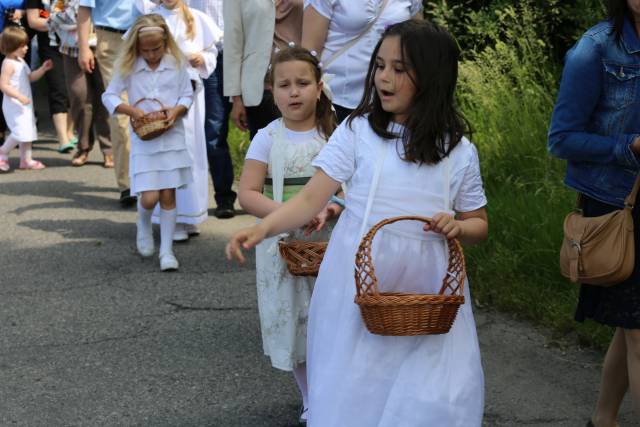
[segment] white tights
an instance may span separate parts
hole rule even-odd
[[[20,156],[20,160],[24,162],[29,163],[33,161],[32,156],[32,142],[21,142],[16,139],[13,135],[9,135],[5,140],[4,144],[0,148],[0,159],[6,160],[8,156],[12,149],[19,145]]]
[[[302,396],[303,402],[303,407],[308,409],[308,398],[307,375],[306,364],[302,363],[293,368],[293,373]]]

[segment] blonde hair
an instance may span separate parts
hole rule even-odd
[[[186,25],[186,35],[187,39],[192,40],[195,38],[195,20],[192,13],[191,13],[190,9],[184,1],[185,0],[180,0],[180,7],[182,15]]]
[[[123,77],[128,76],[132,71],[134,65],[138,57],[138,46],[140,37],[144,37],[153,34],[157,34],[161,36],[165,43],[165,52],[173,56],[179,66],[185,61],[184,57],[173,37],[163,17],[157,14],[140,15],[130,29],[127,37],[124,42],[121,53],[119,55],[116,62],[116,69],[118,69]],[[158,31],[144,31],[144,28],[157,27]]]
[[[6,56],[10,54],[25,45],[28,45],[29,41],[27,33],[21,28],[17,26],[7,26],[0,35],[0,52]]]

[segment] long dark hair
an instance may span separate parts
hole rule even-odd
[[[616,42],[620,43],[623,32],[625,19],[629,19],[633,22],[633,18],[631,12],[628,7],[627,0],[609,0],[607,6],[608,15],[609,19],[613,22],[612,34],[614,34]]]
[[[311,54],[309,50],[298,46],[286,48],[278,52],[274,57],[271,68],[270,81],[274,82],[274,74],[277,64],[290,61],[301,61],[309,63],[313,72],[316,82],[319,83],[322,77],[322,72],[318,58]],[[321,92],[320,98],[317,103],[315,115],[316,117],[316,126],[320,134],[326,139],[330,137],[337,125],[336,117],[331,102],[324,92]]]
[[[403,62],[407,68],[407,72],[415,86],[416,90],[408,112],[402,137],[404,148],[404,160],[418,163],[435,164],[451,152],[460,141],[464,134],[470,132],[469,124],[459,111],[455,102],[455,92],[458,70],[459,48],[453,37],[444,29],[426,20],[422,21],[411,20],[396,24],[387,28],[373,51],[365,82],[365,90],[362,100],[346,122],[350,125],[355,117],[367,115],[369,123],[376,134],[385,139],[392,139],[399,136],[387,130],[393,114],[383,110],[374,82],[374,77],[376,70],[376,60],[382,41],[388,37],[399,36]]]

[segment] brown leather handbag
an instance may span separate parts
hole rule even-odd
[[[580,208],[580,197],[578,197],[577,209],[566,216],[564,223],[564,237],[560,253],[560,262],[561,274],[575,283],[583,283],[602,286],[610,286],[626,280],[632,273],[635,263],[634,228],[632,212],[640,184],[640,174],[636,179],[631,193],[625,198],[625,207],[605,215],[594,217],[584,217]]]

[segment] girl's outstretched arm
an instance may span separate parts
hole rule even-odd
[[[423,230],[430,231],[445,235],[448,239],[457,238],[464,245],[471,245],[479,243],[487,239],[488,233],[488,219],[485,207],[473,211],[457,213],[455,217],[446,213],[439,213],[433,216],[433,223],[424,225]]]
[[[288,230],[296,229],[310,222],[326,205],[331,196],[340,188],[340,183],[332,179],[320,169],[303,188],[300,192],[285,203],[279,208],[264,218],[262,222],[252,227],[243,229],[234,234],[226,246],[226,255],[229,260],[235,259],[243,263],[245,259],[242,253],[242,249],[251,249],[267,237],[273,236]]]
[[[47,71],[51,70],[54,66],[52,59],[48,59],[44,61],[40,67],[33,71],[29,74],[29,79],[32,83],[40,79]]]
[[[247,159],[244,164],[243,169],[238,188],[238,199],[241,206],[250,214],[259,218],[263,218],[280,207],[281,203],[275,201],[263,195],[262,190],[267,173],[268,165],[257,160]]]

